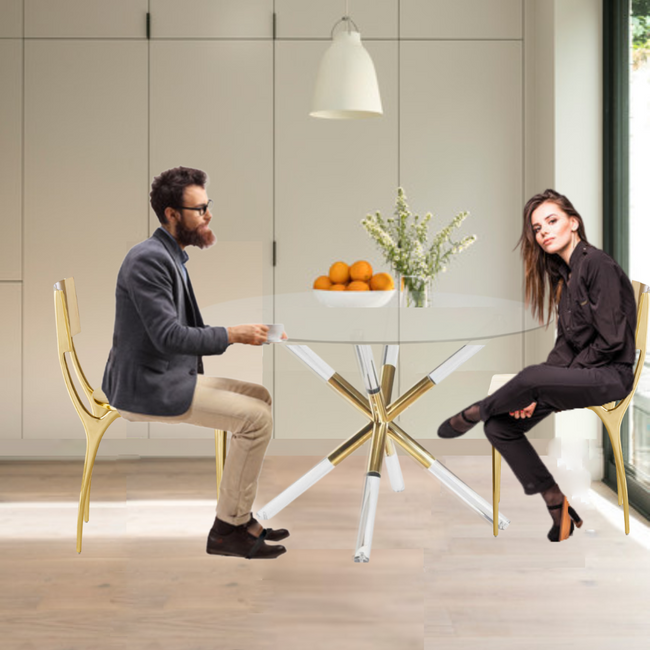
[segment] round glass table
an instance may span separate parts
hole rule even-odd
[[[436,293],[431,306],[424,308],[400,308],[396,294],[386,306],[379,308],[332,308],[321,304],[311,292],[276,294],[274,308],[275,322],[283,323],[289,339],[278,344],[296,356],[344,399],[367,417],[368,422],[308,472],[258,511],[255,516],[263,520],[270,519],[331,471],[354,451],[369,441],[370,446],[354,560],[360,562],[369,562],[382,467],[384,459],[393,491],[404,491],[404,483],[395,447],[395,443],[496,529],[493,506],[446,468],[395,422],[395,418],[482,349],[490,339],[534,330],[542,327],[528,312],[520,301],[466,294]],[[460,343],[456,351],[397,398],[391,397],[400,345],[406,343],[455,342]],[[359,391],[307,345],[320,342],[353,344],[365,388],[365,395]],[[382,343],[384,348],[380,370],[376,367],[371,347],[373,343]],[[504,530],[511,522],[498,512],[496,526]]]

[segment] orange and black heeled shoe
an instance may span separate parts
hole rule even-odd
[[[567,539],[573,534],[574,528],[574,523],[578,528],[582,526],[583,522],[577,513],[569,504],[565,495],[562,503],[546,507],[551,510],[562,508],[561,520],[559,525],[554,525],[549,532],[547,536],[551,542],[559,542]]]

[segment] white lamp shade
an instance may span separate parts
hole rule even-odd
[[[341,31],[334,35],[332,43],[322,58],[318,74],[313,100],[313,108],[310,115],[314,117],[336,119],[357,119],[382,116],[383,112],[375,69],[371,57],[361,43],[360,33],[355,31]]]

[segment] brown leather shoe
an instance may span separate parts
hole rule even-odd
[[[264,542],[268,532],[264,529],[258,538],[247,532],[246,525],[236,527],[231,533],[225,535],[211,530],[208,536],[206,552],[209,554],[238,557],[249,559],[273,559],[286,552],[286,548],[281,545],[269,545]]]

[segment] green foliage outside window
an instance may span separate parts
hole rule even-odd
[[[632,65],[635,70],[641,65],[645,63],[650,55],[650,0],[632,0],[631,5],[630,27],[632,40]]]
[[[650,0],[632,0],[631,24],[633,47],[635,49],[650,49]]]

